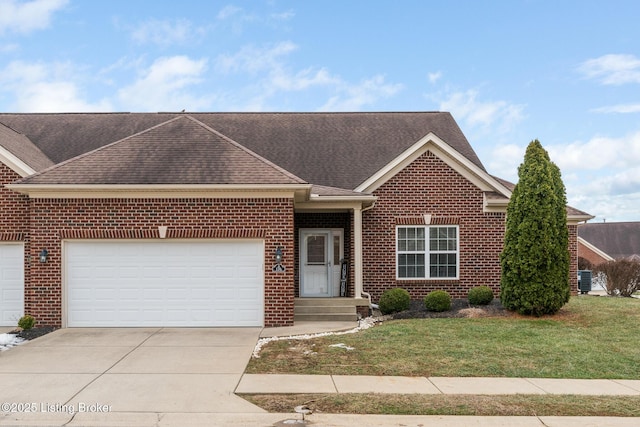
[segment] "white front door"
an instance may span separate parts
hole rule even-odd
[[[343,229],[300,229],[300,297],[335,297],[340,296],[340,276],[341,264],[344,254]]]

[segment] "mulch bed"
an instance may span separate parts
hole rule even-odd
[[[443,312],[435,312],[427,311],[422,300],[412,300],[410,308],[411,309],[401,312],[390,315],[392,319],[432,318],[462,318],[485,317],[506,317],[514,314],[506,309],[501,304],[499,299],[494,299],[490,304],[482,306],[476,306],[470,305],[467,299],[453,299],[451,310]]]
[[[17,335],[17,336],[26,340],[32,340],[39,337],[47,334],[57,329],[56,327],[50,326],[38,326],[40,327],[35,327],[28,330],[14,331],[8,333]]]

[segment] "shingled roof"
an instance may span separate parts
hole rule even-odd
[[[192,117],[178,116],[166,122],[62,163],[19,181],[19,184],[220,184],[303,184],[304,181],[222,135]]]
[[[2,147],[35,170],[41,170],[49,167],[54,164],[48,157],[25,136],[4,125],[0,124],[0,141],[2,141]]]
[[[578,227],[578,236],[607,254],[614,259],[631,258],[636,258],[640,257],[640,222],[604,222],[583,224]]]
[[[432,132],[482,170],[483,165],[451,115],[445,112],[398,112],[394,113],[188,113],[194,118],[218,132],[307,182],[322,186],[352,190],[426,135]],[[76,114],[0,114],[0,122],[23,134],[53,162],[59,163],[128,137],[185,114],[178,113],[80,113]],[[153,140],[144,140],[151,151]]]

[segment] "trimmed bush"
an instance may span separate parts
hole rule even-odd
[[[25,315],[20,318],[18,322],[18,326],[24,330],[28,330],[34,327],[35,323],[35,319],[33,316],[29,315]]]
[[[447,291],[439,290],[430,292],[424,299],[425,306],[428,311],[439,312],[447,311],[451,309],[452,302],[451,297]]]
[[[488,305],[494,298],[493,292],[490,287],[486,286],[478,286],[470,289],[468,293],[468,298],[469,304],[474,305]]]
[[[379,307],[382,314],[390,314],[410,309],[410,294],[405,289],[399,288],[394,288],[392,289],[388,289],[383,292],[379,301]]]

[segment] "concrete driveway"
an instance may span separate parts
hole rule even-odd
[[[119,413],[137,416],[155,424],[160,413],[264,413],[264,411],[233,394],[247,364],[260,333],[261,328],[151,328],[83,329],[62,329],[0,354],[0,402],[3,406],[0,416],[0,425],[6,425],[19,420],[49,422],[56,424],[72,421],[71,425],[86,425],[108,419],[113,420]],[[15,407],[3,407],[8,403]]]

